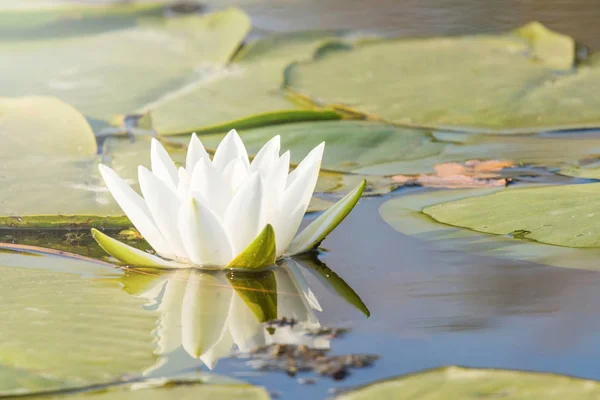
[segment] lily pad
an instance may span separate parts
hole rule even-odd
[[[188,134],[194,132],[225,132],[231,129],[242,129],[297,121],[338,119],[342,116],[337,112],[316,107],[300,108],[288,99],[281,89],[284,68],[291,62],[308,58],[317,47],[336,36],[325,33],[294,33],[296,34],[275,35],[249,43],[228,68],[207,78],[201,78],[166,97],[162,100],[147,107],[150,112],[153,129],[162,135]]]
[[[321,122],[305,122],[264,127],[246,130],[240,132],[250,154],[256,154],[263,144],[275,135],[281,135],[282,150],[290,150],[292,163],[299,163],[312,148],[325,140],[326,146],[317,191],[322,192],[346,192],[351,190],[367,178],[367,193],[376,194],[385,193],[397,186],[377,172],[377,165],[403,161],[409,162],[437,155],[444,149],[444,143],[436,143],[428,133],[420,130],[394,127],[388,124],[359,121],[323,121]],[[214,148],[224,136],[224,134],[208,134],[200,137],[205,146]],[[169,137],[168,141],[182,145],[186,145],[189,139],[181,137]],[[373,176],[365,176],[355,172],[364,169],[372,169]]]
[[[96,192],[84,189],[93,180],[90,176],[94,167],[97,149],[96,140],[88,123],[80,113],[66,103],[51,97],[24,97],[22,98],[0,98],[0,139],[3,144],[0,150],[0,156],[3,161],[2,173],[0,180],[3,190],[0,205],[0,215],[11,216],[20,216],[31,214],[89,213],[93,211],[88,205],[95,203]],[[2,218],[10,225],[27,221],[9,218]]]
[[[17,98],[0,97],[0,139],[3,145],[0,151],[0,156],[3,160],[12,159],[22,159],[23,155],[43,157],[48,156],[80,155],[84,156],[95,155],[97,150],[95,137],[89,125],[83,116],[72,107],[56,98],[32,96]]]
[[[599,248],[573,248],[551,245],[524,239],[529,235],[525,230],[518,230],[509,235],[497,235],[478,232],[471,230],[439,223],[422,212],[422,210],[436,205],[495,193],[501,190],[505,191],[524,190],[519,188],[510,188],[504,189],[495,188],[483,189],[455,190],[428,190],[423,193],[408,195],[389,200],[381,206],[379,212],[383,219],[392,227],[400,232],[431,243],[434,246],[445,250],[469,252],[485,256],[511,260],[520,260],[561,267],[598,270]]]
[[[429,400],[442,399],[463,399],[502,398],[513,400],[524,400],[558,398],[566,398],[574,400],[595,398],[600,396],[600,382],[553,374],[495,369],[481,369],[450,366],[385,380],[367,385],[350,391],[335,398],[341,400],[356,400],[382,398],[391,398],[399,400],[416,398]]]
[[[115,115],[129,113],[201,77],[208,77],[213,70],[228,62],[250,29],[250,19],[241,11],[233,8],[211,14],[169,18],[125,29],[71,38],[22,42],[0,42],[0,72],[3,78],[0,88],[4,96],[18,96],[31,93],[56,96],[76,107],[91,120],[110,121]]]
[[[0,326],[0,355],[1,363],[0,372],[15,376],[15,380],[0,378],[0,395],[63,389],[106,383],[121,379],[125,375],[134,376],[153,366],[157,360],[153,352],[153,332],[156,315],[142,309],[143,302],[123,292],[117,279],[122,273],[117,269],[112,269],[79,259],[29,253],[2,252],[0,256],[0,270],[4,289],[0,295],[0,314],[4,323]],[[83,278],[79,274],[59,272],[65,263],[84,272],[102,270],[102,278]]]
[[[391,175],[395,174],[412,175],[435,172],[437,165],[450,162],[463,162],[476,159],[481,160],[510,160],[516,164],[533,165],[548,168],[563,168],[577,163],[578,161],[600,156],[600,138],[597,134],[570,132],[562,134],[518,135],[477,135],[435,131],[430,133],[440,148],[440,152],[432,156],[413,160],[401,160],[362,167],[354,172],[365,174],[380,174]]]
[[[600,101],[596,95],[600,87],[600,57],[593,55],[587,61],[574,66],[574,43],[571,38],[548,30],[539,24],[533,23],[512,32],[496,35],[480,35],[444,38],[400,39],[373,41],[351,47],[327,46],[317,51],[312,61],[293,64],[287,69],[285,86],[293,91],[311,97],[315,103],[355,110],[365,115],[403,125],[478,132],[519,133],[600,127]]]
[[[237,399],[241,398],[251,400],[268,400],[270,397],[264,388],[241,383],[206,383],[210,379],[201,378],[183,377],[170,379],[160,378],[145,381],[113,386],[106,388],[71,394],[60,393],[31,397],[35,399],[52,399],[85,400],[92,398],[100,400],[104,399],[113,400],[168,400],[172,399],[191,400],[200,398]]]
[[[517,189],[499,192],[489,195],[469,198],[440,204],[425,208],[423,212],[441,223],[468,228],[481,232],[506,235],[516,232],[526,232],[519,237],[548,244],[571,247],[600,247],[600,215],[597,211],[600,206],[600,199],[598,195],[600,188],[600,183],[555,186]]]

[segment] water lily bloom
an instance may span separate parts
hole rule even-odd
[[[273,264],[281,257],[305,252],[317,246],[345,217],[355,205],[365,188],[365,181],[324,213],[294,238],[306,211],[317,181],[324,149],[324,142],[315,147],[293,171],[289,173],[290,151],[280,154],[280,137],[276,136],[266,143],[251,162],[239,134],[234,129],[226,135],[217,148],[212,160],[195,133],[191,138],[184,167],[177,167],[159,141],[153,139],[151,145],[151,170],[141,165],[138,171],[139,184],[143,197],[137,193],[109,167],[100,164],[100,172],[110,192],[132,223],[155,251],[157,256],[135,249],[107,236],[96,230],[92,230],[93,236],[105,251],[127,265],[169,268],[197,267],[202,268],[263,268]]]

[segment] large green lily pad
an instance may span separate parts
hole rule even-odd
[[[578,400],[600,398],[600,382],[553,374],[495,369],[480,369],[451,366],[426,371],[373,383],[345,393],[335,398],[341,400],[384,399],[391,398],[398,400],[411,399],[433,400],[440,399],[466,399],[499,398],[510,400],[518,400],[567,399]]]
[[[506,191],[519,191],[523,189],[509,187],[505,189],[494,188],[490,189],[449,190],[428,190],[422,193],[398,197],[385,202],[380,208],[379,212],[383,219],[395,229],[399,231],[430,243],[434,246],[446,250],[468,252],[496,258],[511,260],[520,260],[561,267],[585,269],[598,269],[597,261],[600,256],[600,248],[573,248],[551,245],[533,241],[518,239],[527,237],[526,232],[522,231],[513,232],[513,236],[489,234],[439,223],[421,211],[436,205],[495,193],[501,190]]]
[[[316,103],[353,109],[361,113],[403,125],[429,127],[465,131],[509,133],[600,127],[600,101],[596,95],[600,87],[600,57],[594,55],[587,61],[574,66],[574,44],[571,38],[548,30],[539,24],[533,23],[515,31],[498,35],[480,35],[448,38],[400,39],[372,41],[352,47],[328,46],[318,51],[312,61],[291,65],[286,74],[286,86],[293,91],[312,97]]]
[[[232,383],[205,383],[206,379],[198,378],[174,378],[172,379],[158,379],[111,387],[107,389],[95,390],[68,395],[60,393],[31,398],[39,399],[87,400],[91,398],[98,400],[164,400],[179,399],[183,400],[208,399],[220,399],[227,400],[231,399],[266,400],[271,399],[264,388],[246,384]]]
[[[499,192],[489,195],[469,198],[440,204],[425,208],[423,212],[441,223],[468,228],[481,232],[499,234],[513,234],[519,237],[554,245],[573,247],[600,247],[600,196],[600,184],[578,184],[570,185],[517,189]]]
[[[24,252],[2,252],[0,256],[0,270],[3,288],[0,294],[0,313],[3,322],[0,327],[0,395],[72,388],[115,381],[126,375],[132,376],[140,373],[156,364],[152,332],[156,318],[153,313],[142,309],[143,301],[135,298],[122,291],[118,279],[120,271],[75,258],[68,258]],[[68,264],[72,270],[80,270],[83,275],[99,271],[103,278],[83,278],[78,274],[61,272]]]
[[[51,97],[31,96],[18,98],[0,97],[0,140],[2,144],[0,151],[0,156],[3,160],[22,160],[24,156],[36,157],[74,155],[88,156],[97,154],[96,140],[90,126],[82,115],[72,107],[56,98]]]
[[[240,53],[229,67],[208,79],[202,78],[149,107],[153,129],[162,135],[182,134],[195,132],[226,131],[233,128],[240,129],[297,121],[339,119],[340,114],[332,110],[324,110],[313,107],[308,109],[299,107],[289,100],[281,90],[284,69],[290,62],[302,60],[309,57],[315,49],[325,42],[334,38],[334,34],[320,33],[295,33],[297,34],[276,35],[252,42]]]
[[[0,72],[3,77],[0,89],[4,96],[18,96],[31,93],[56,96],[76,107],[91,120],[109,121],[116,115],[131,112],[201,77],[207,77],[217,68],[228,62],[250,29],[250,21],[246,14],[236,8],[208,14],[162,19],[129,28],[70,38],[21,42],[0,42]]]
[[[9,218],[2,217],[3,225],[25,225],[29,221],[11,217],[45,214],[83,214],[112,215],[119,210],[108,199],[109,194],[104,192],[97,170],[97,149],[96,140],[90,127],[85,118],[71,106],[53,97],[44,97],[35,96],[19,98],[0,98],[0,157],[3,163],[0,179],[3,194],[0,203],[0,214]],[[41,217],[40,223],[50,222],[51,218]],[[89,220],[89,216],[81,221]],[[71,218],[71,222],[78,223]]]

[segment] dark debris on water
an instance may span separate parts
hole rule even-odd
[[[328,350],[311,348],[305,345],[281,344],[270,344],[272,345],[261,346],[246,354],[239,355],[239,357],[247,357],[251,360],[247,363],[256,370],[265,371],[279,371],[284,372],[291,377],[296,377],[297,373],[307,372],[311,372],[337,380],[343,380],[350,374],[350,370],[367,367],[371,366],[380,356],[369,354],[358,354],[340,355],[332,356],[328,355]]]

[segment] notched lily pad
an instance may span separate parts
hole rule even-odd
[[[549,30],[539,24],[533,23],[514,31],[498,35],[476,35],[468,36],[370,41],[347,50],[332,46],[324,47],[316,52],[312,61],[293,64],[287,69],[285,86],[292,91],[312,98],[315,103],[329,106],[335,109],[351,109],[369,118],[380,119],[402,125],[475,132],[522,133],[600,127],[600,101],[596,94],[600,88],[600,71],[599,56],[595,53],[587,61],[574,66],[575,46],[572,38]]]
[[[125,29],[113,30],[92,35],[45,40],[28,41],[26,45],[20,42],[0,42],[0,62],[3,78],[0,84],[0,91],[7,96],[18,96],[28,94],[53,95],[73,105],[100,128],[102,120],[105,126],[115,115],[131,113],[173,91],[181,88],[198,78],[205,78],[228,62],[251,28],[249,17],[239,9],[232,8],[208,14],[159,19]]]
[[[423,212],[441,223],[468,228],[481,232],[505,235],[510,233],[528,231],[527,239],[554,245],[572,247],[600,247],[600,196],[600,184],[579,184],[570,185],[517,189],[440,204],[425,208]]]
[[[501,190],[505,192],[518,192],[526,189],[518,188],[501,189],[497,188],[486,188],[488,189],[429,190],[420,193],[394,198],[384,203],[379,210],[381,216],[392,227],[398,231],[428,242],[437,247],[445,250],[469,252],[489,257],[511,260],[520,260],[561,267],[598,270],[597,260],[600,256],[600,248],[572,248],[541,243],[530,239],[530,234],[521,235],[526,230],[535,232],[535,229],[523,229],[520,224],[515,224],[515,228],[502,235],[489,234],[440,223],[421,211],[445,203],[486,197]]]
[[[312,32],[274,35],[249,43],[229,66],[208,78],[203,77],[191,83],[161,100],[143,108],[149,112],[153,129],[161,135],[170,135],[209,132],[221,132],[233,129],[247,129],[262,126],[303,121],[340,119],[341,115],[335,111],[313,106],[303,108],[296,102],[287,98],[281,89],[284,68],[291,62],[308,58],[317,47],[336,36],[331,33]]]

